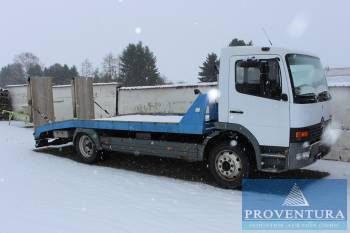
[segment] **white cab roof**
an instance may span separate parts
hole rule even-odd
[[[264,54],[269,55],[277,55],[284,56],[287,54],[303,54],[318,57],[318,56],[309,52],[295,50],[291,50],[283,48],[275,47],[267,47],[247,46],[236,46],[234,47],[226,47],[222,49],[222,56],[247,55],[260,55]],[[265,52],[263,48],[268,48],[267,52],[266,50]]]

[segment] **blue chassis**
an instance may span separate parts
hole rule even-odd
[[[55,130],[72,129],[79,128],[92,129],[107,130],[148,132],[169,133],[185,134],[204,135],[212,126],[212,124],[206,122],[206,115],[208,105],[209,107],[209,119],[212,121],[217,119],[217,104],[209,104],[209,102],[207,94],[200,94],[193,103],[179,123],[170,123],[148,122],[142,122],[99,120],[70,120],[50,123],[37,127],[34,132],[35,139],[45,138],[42,134]]]

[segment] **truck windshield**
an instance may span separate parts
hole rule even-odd
[[[291,77],[291,81],[293,88],[294,97],[294,101],[298,103],[309,103],[328,100],[330,97],[328,90],[327,83],[324,71],[319,58],[311,56],[306,55],[294,54],[287,54],[286,58]]]

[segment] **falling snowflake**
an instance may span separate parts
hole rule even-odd
[[[238,144],[236,140],[231,140],[230,145],[233,147],[237,146],[237,144]]]
[[[210,103],[213,103],[217,101],[217,100],[220,96],[220,92],[216,89],[212,89],[208,91],[208,98]]]
[[[140,27],[136,27],[135,30],[136,35],[137,34],[141,34],[142,33],[142,29]]]
[[[287,28],[287,31],[290,36],[295,38],[299,38],[304,35],[305,31],[306,32],[309,25],[309,21],[305,14],[299,14],[294,17],[290,23]]]
[[[332,124],[330,124],[325,128],[323,133],[322,136],[322,144],[330,146],[334,145],[338,140],[341,135],[340,124],[337,122],[333,121]]]
[[[140,154],[140,152],[138,151],[134,151],[134,155],[137,156],[141,155]]]
[[[308,142],[304,142],[303,144],[303,148],[308,148],[310,145],[310,143]]]

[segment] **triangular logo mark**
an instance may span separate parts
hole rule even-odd
[[[291,189],[284,202],[282,205],[285,206],[309,206],[309,204],[301,190],[299,186],[295,183]]]

